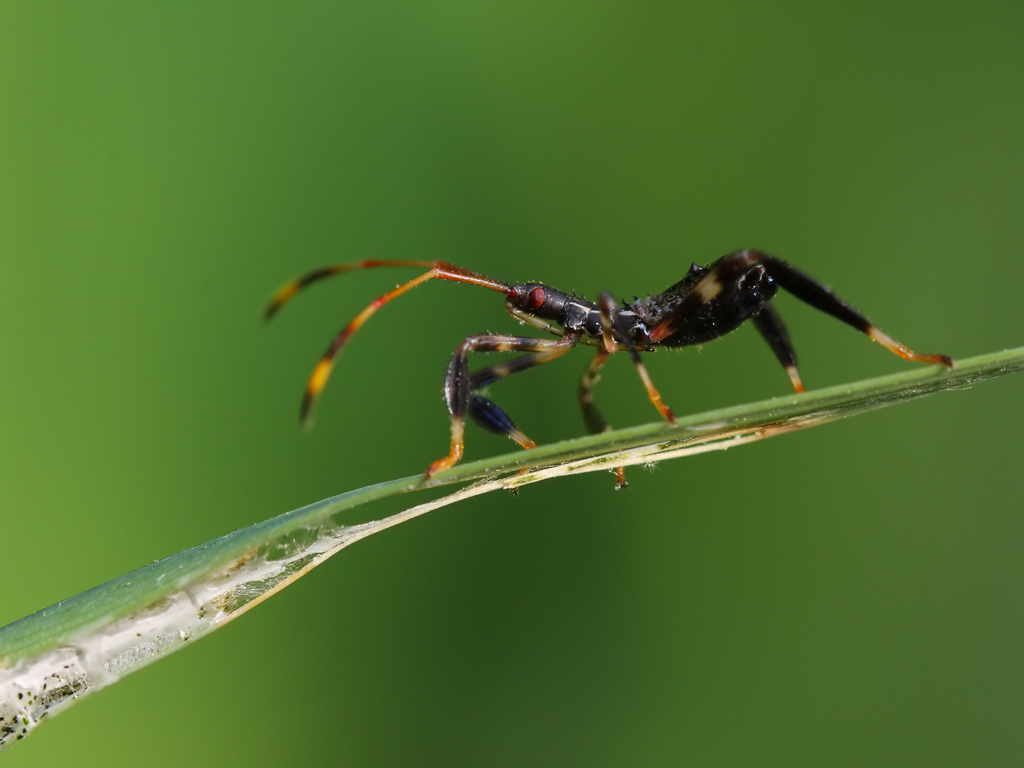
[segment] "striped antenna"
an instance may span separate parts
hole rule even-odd
[[[285,285],[274,294],[264,313],[265,319],[269,320],[300,291],[309,285],[331,276],[356,270],[383,267],[428,267],[429,271],[399,286],[377,298],[361,311],[334,339],[315,367],[308,381],[300,410],[300,420],[308,425],[313,405],[329,379],[334,359],[354,333],[384,304],[430,279],[441,279],[481,286],[511,296],[511,287],[502,282],[442,261],[394,260],[369,260],[317,269]]]

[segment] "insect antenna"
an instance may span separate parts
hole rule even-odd
[[[442,261],[396,260],[369,260],[360,262],[336,265],[315,270],[285,285],[274,294],[264,313],[265,319],[269,320],[290,300],[300,291],[311,284],[328,277],[360,269],[395,266],[402,267],[429,267],[429,271],[387,292],[366,306],[334,339],[315,367],[308,381],[300,410],[300,419],[304,424],[308,424],[313,404],[329,378],[334,359],[349,339],[381,306],[426,281],[435,278],[481,286],[508,295],[512,295],[511,287],[502,282]]]

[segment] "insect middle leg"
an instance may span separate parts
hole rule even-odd
[[[578,398],[584,421],[588,431],[593,434],[610,431],[611,427],[602,414],[592,402],[592,391],[600,376],[600,371],[611,354],[606,349],[599,349],[595,357],[580,379],[577,391]]]
[[[599,305],[605,349],[610,353],[617,351],[621,345],[629,354],[652,403],[669,423],[675,423],[674,414],[664,402],[652,381],[627,326],[621,320],[619,309],[610,293],[604,292],[600,298]]]
[[[675,423],[674,414],[665,403],[652,381],[631,334],[629,327],[622,321],[619,308],[611,294],[605,291],[599,299],[599,307],[605,356],[623,348],[628,352],[652,403],[670,424]],[[597,410],[590,402],[590,391],[605,360],[599,355],[585,374],[580,386],[580,399],[584,412],[584,417],[590,428],[600,427],[602,431],[610,428]],[[626,487],[624,467],[616,467],[616,489]]]
[[[493,402],[473,391],[478,388],[512,374],[560,357],[579,342],[579,336],[567,334],[559,340],[541,339],[494,334],[470,336],[461,344],[453,355],[446,371],[444,386],[444,396],[451,418],[451,449],[448,455],[432,463],[425,474],[429,477],[437,472],[454,466],[463,455],[465,417],[467,412],[480,425],[490,431],[507,435],[525,448],[534,448],[534,443],[517,429],[509,417]],[[489,367],[470,377],[468,369],[468,355],[473,352],[533,352],[538,354],[524,356],[508,363]]]
[[[581,377],[578,385],[577,394],[586,427],[590,433],[595,434],[612,430],[611,426],[597,407],[592,404],[592,391],[600,377],[600,371],[611,354],[605,349],[599,349],[591,363]],[[625,479],[624,467],[616,467],[616,489],[625,488],[628,484]]]

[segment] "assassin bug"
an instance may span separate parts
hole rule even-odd
[[[372,260],[320,268],[282,287],[267,306],[265,316],[268,320],[300,290],[321,279],[355,270],[382,267],[426,267],[429,271],[387,292],[363,309],[334,339],[309,378],[301,408],[301,419],[308,422],[313,403],[328,381],[334,358],[348,340],[382,305],[433,278],[480,286],[506,295],[505,309],[517,320],[560,337],[554,340],[486,333],[467,337],[451,357],[444,380],[444,396],[451,419],[451,446],[449,454],[428,466],[426,477],[455,465],[463,455],[465,415],[488,431],[505,435],[527,450],[535,446],[502,409],[477,391],[508,376],[558,358],[580,343],[596,347],[597,353],[578,384],[578,397],[588,431],[601,432],[611,428],[592,402],[592,391],[600,370],[612,353],[625,350],[631,358],[652,403],[670,424],[676,419],[655,388],[639,353],[700,344],[719,338],[751,318],[788,375],[797,393],[806,391],[798,373],[796,357],[783,321],[769,303],[780,288],[856,329],[903,359],[954,367],[950,356],[917,354],[883,332],[825,286],[784,261],[755,250],[743,250],[723,257],[705,268],[693,263],[685,276],[662,293],[619,305],[607,291],[595,303],[538,283],[509,284],[442,261]],[[475,352],[522,352],[528,354],[469,373],[468,355]],[[616,488],[625,485],[623,470],[618,468]]]

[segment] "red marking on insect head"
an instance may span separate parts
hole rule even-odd
[[[540,308],[543,304],[545,300],[545,294],[544,289],[538,286],[531,291],[529,295],[529,300],[532,307],[536,308]]]

